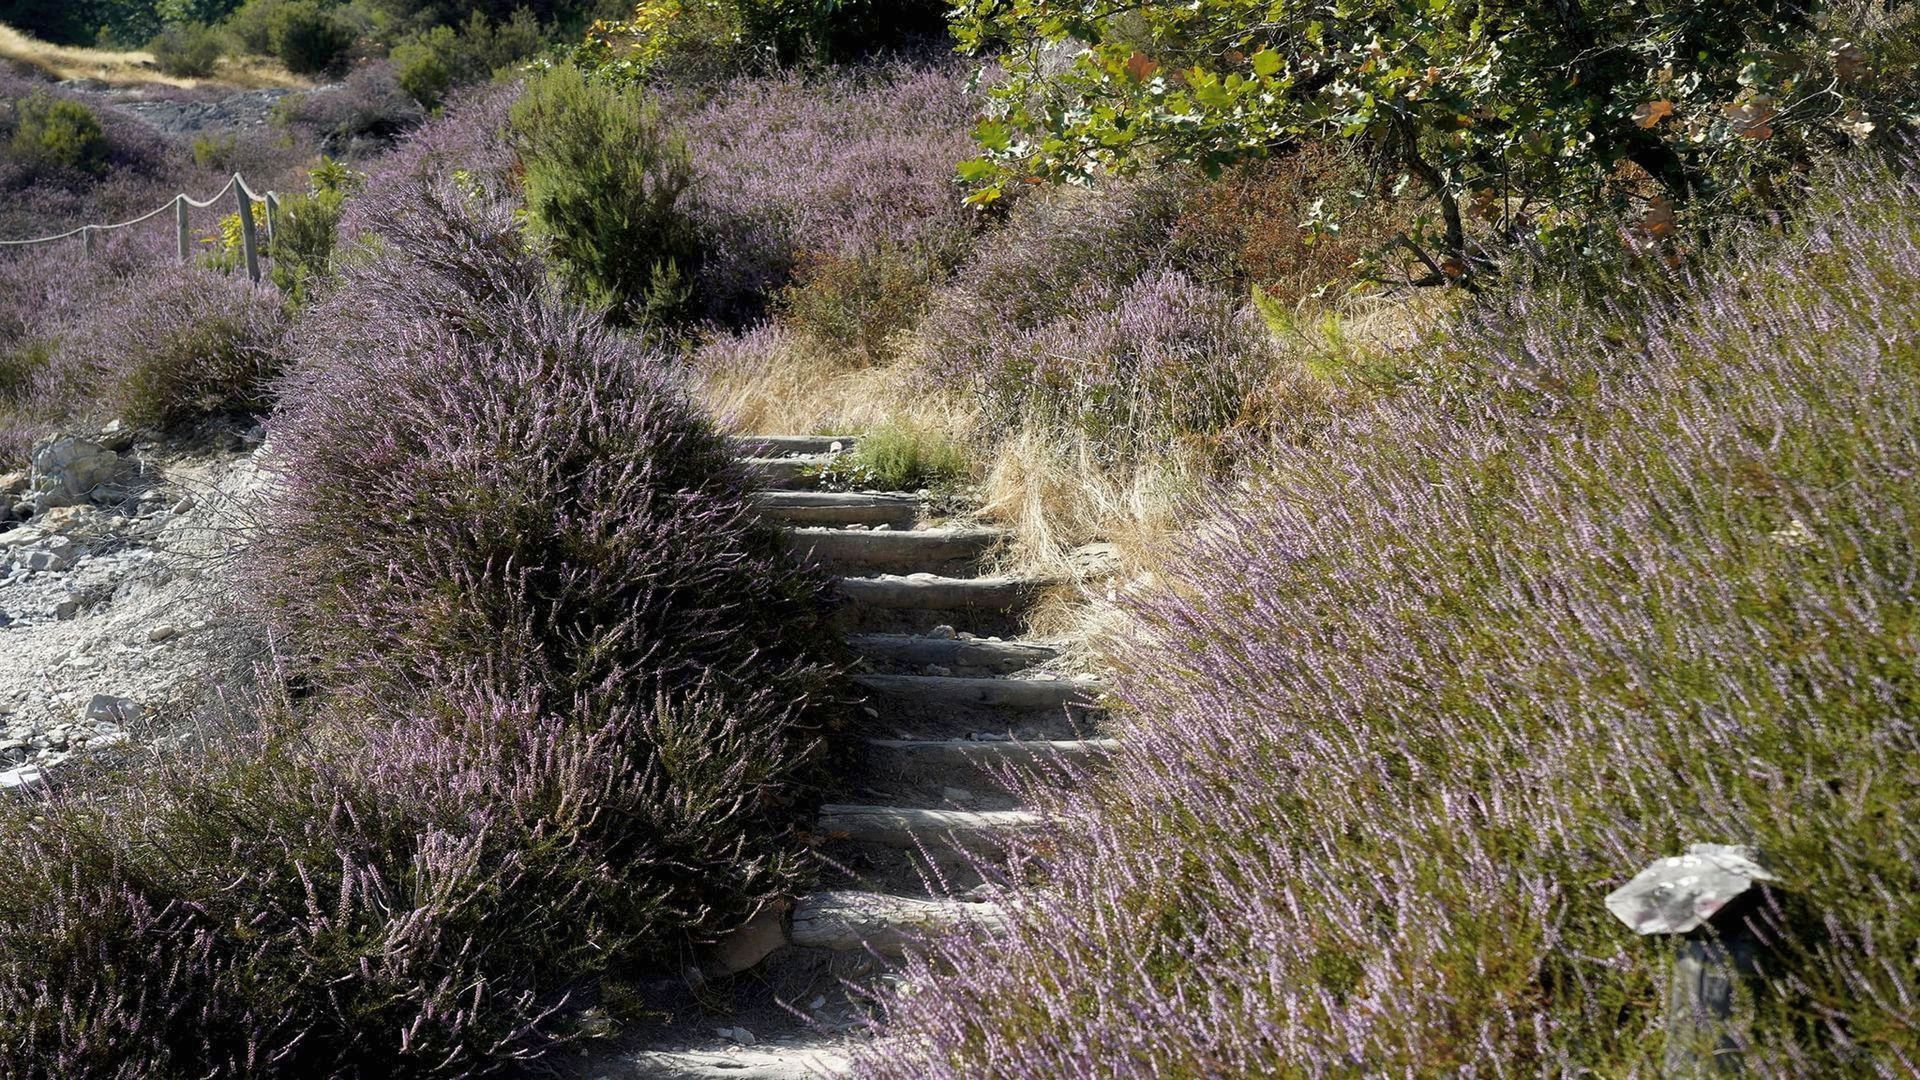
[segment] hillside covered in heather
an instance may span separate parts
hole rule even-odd
[[[1275,0],[1085,5],[1056,0],[427,3],[411,0],[0,2],[0,1077],[536,1076],[980,1078],[1610,1074],[1907,1075],[1920,1060],[1920,603],[1920,171],[1920,18],[1908,3],[1385,3],[1333,8]],[[1649,866],[1677,881],[1636,914],[1631,883]]]

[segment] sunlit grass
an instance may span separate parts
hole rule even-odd
[[[0,60],[22,66],[54,79],[89,79],[115,86],[159,85],[182,88],[207,86],[249,89],[273,87],[304,88],[312,83],[285,70],[279,63],[260,57],[222,58],[213,76],[204,79],[169,76],[156,67],[154,55],[145,51],[122,51],[59,45],[39,40],[0,23]]]

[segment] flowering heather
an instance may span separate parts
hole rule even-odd
[[[0,255],[0,469],[23,463],[28,448],[51,425],[75,416],[97,419],[112,411],[126,385],[122,377],[155,355],[154,346],[137,326],[170,328],[176,342],[193,328],[170,312],[129,311],[118,305],[121,299],[170,287],[143,283],[142,277],[157,272],[164,283],[185,280],[162,256],[172,248],[171,238],[131,229],[99,238],[94,256],[75,264],[77,241],[16,250]],[[116,336],[134,351],[112,357],[111,370],[92,380],[79,377],[85,365],[76,362],[79,354],[62,346],[70,338],[86,336],[100,342]],[[227,295],[224,285],[210,285],[215,294]],[[241,323],[253,320],[253,314],[236,314]]]
[[[971,393],[981,406],[983,425],[996,434],[1029,422],[1082,435],[1107,451],[1125,453],[1182,434],[1216,432],[1235,420],[1244,400],[1277,367],[1267,332],[1230,297],[1191,278],[1173,238],[1189,178],[1174,172],[1087,189],[1064,189],[1020,205],[1009,223],[985,242],[949,284],[937,291],[919,332],[928,381]]]
[[[970,154],[974,109],[956,67],[894,64],[812,79],[793,74],[729,81],[722,95],[669,99],[667,107],[683,126],[698,174],[692,205],[708,247],[698,286],[715,314],[738,322],[756,313],[805,258],[849,257],[884,248],[924,252],[941,261],[963,249],[972,221],[955,180],[955,165]]]
[[[256,734],[82,791],[0,806],[0,1071],[19,1076],[468,1076],[532,1055],[578,1032],[568,995],[607,971],[677,970],[691,947],[726,931],[797,884],[799,786],[811,765],[825,684],[818,602],[824,583],[795,567],[751,512],[728,450],[670,377],[665,363],[554,296],[541,264],[526,253],[511,209],[456,187],[419,183],[382,194],[378,250],[305,314],[266,456],[277,484],[240,577],[285,648],[284,678],[313,688],[304,704],[263,706]]]
[[[514,153],[506,132],[508,112],[519,90],[517,85],[487,83],[456,93],[434,118],[404,134],[392,150],[367,163],[369,200],[348,200],[342,228],[351,234],[372,227],[360,209],[381,204],[380,194],[390,188],[405,190],[424,177],[448,178],[458,171],[478,179],[485,187],[504,188],[515,170]]]
[[[92,412],[97,420],[116,416],[137,427],[165,430],[210,417],[264,413],[269,405],[268,387],[277,371],[286,318],[279,291],[251,284],[244,275],[163,264],[147,268],[97,292],[67,321],[46,371],[39,377],[38,395],[77,414]]]
[[[1427,379],[1311,446],[1276,449],[1263,477],[1219,501],[1165,570],[1165,585],[1132,601],[1138,631],[1118,650],[1121,750],[1109,773],[1049,797],[1062,821],[1035,853],[1045,885],[1027,893],[1006,939],[943,941],[886,1004],[886,1052],[864,1063],[873,1077],[1654,1074],[1660,1059],[1668,943],[1633,936],[1601,901],[1652,858],[1704,841],[1755,844],[1782,877],[1752,919],[1767,944],[1746,1058],[1757,1075],[1910,1075],[1920,1063],[1920,772],[1920,640],[1916,640],[1920,453],[1920,182],[1866,171],[1835,183],[1788,238],[1758,238],[1662,300],[1622,282],[1617,304],[1581,305],[1544,286],[1487,301],[1426,358]]]
[[[359,65],[339,84],[287,97],[275,108],[278,119],[331,155],[357,157],[387,148],[395,139],[427,118],[424,110],[397,82],[391,65],[381,61]]]
[[[777,731],[815,682],[808,636],[821,583],[788,566],[772,533],[755,524],[729,451],[675,382],[666,360],[608,331],[588,311],[555,300],[539,259],[526,250],[511,207],[423,182],[380,207],[386,256],[348,271],[337,294],[320,304],[296,334],[297,365],[269,434],[282,487],[257,548],[257,577],[274,619],[311,654],[328,685],[389,693],[469,681],[536,690],[549,702],[650,703],[658,693],[711,692]]]

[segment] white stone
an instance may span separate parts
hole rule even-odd
[[[25,765],[0,772],[0,791],[29,791],[43,786],[46,782],[45,770],[37,765]]]
[[[74,436],[66,436],[34,448],[30,456],[29,502],[34,506],[36,513],[56,507],[81,504],[90,501],[96,489],[123,478],[132,464],[116,453],[94,441]]]

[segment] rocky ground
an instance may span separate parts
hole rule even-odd
[[[208,133],[235,133],[264,130],[271,126],[274,107],[294,90],[269,88],[223,92],[213,88],[185,91],[169,87],[114,87],[92,80],[78,79],[62,82],[62,88],[100,104],[110,106],[130,114],[158,132],[172,136],[193,136]]]
[[[256,650],[224,612],[228,604],[218,571],[232,555],[260,477],[246,448],[160,456],[150,448],[124,445],[110,432],[98,438],[63,438],[36,451],[33,471],[0,476],[0,789],[35,785],[73,757],[109,751],[127,752],[194,735],[218,689],[243,680]]]

